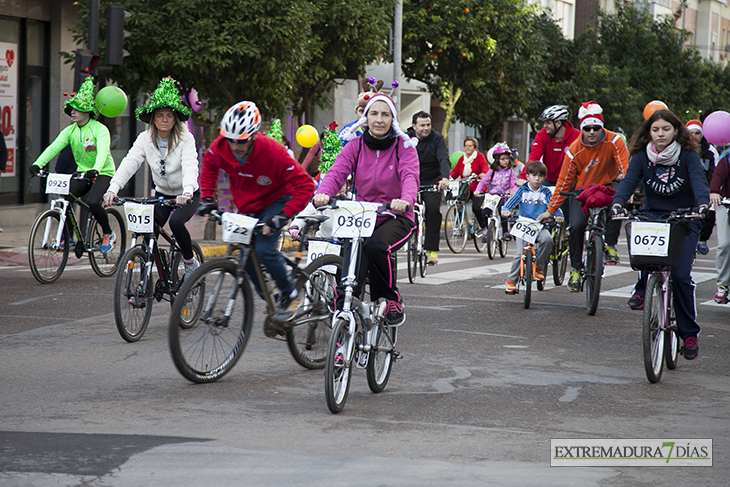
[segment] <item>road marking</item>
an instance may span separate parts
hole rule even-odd
[[[515,339],[526,339],[526,337],[520,336],[516,336],[500,334],[472,331],[463,330],[447,329],[441,329],[441,331],[451,332],[458,333],[462,333],[480,335],[500,337]]]

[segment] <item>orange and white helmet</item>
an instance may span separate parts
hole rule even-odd
[[[241,101],[228,109],[224,115],[220,125],[220,134],[226,138],[238,140],[247,140],[259,130],[261,125],[261,117],[260,112],[255,103],[248,101]]]

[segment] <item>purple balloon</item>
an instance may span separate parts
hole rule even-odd
[[[715,111],[706,117],[703,123],[703,132],[704,136],[711,144],[723,146],[729,144],[730,144],[730,113],[723,111]]]
[[[189,95],[187,100],[188,102],[188,106],[195,112],[197,112],[201,110],[202,106],[200,105],[199,96],[198,92],[194,89],[192,89]]]

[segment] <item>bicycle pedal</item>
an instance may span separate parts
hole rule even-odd
[[[356,363],[357,368],[366,368],[367,366],[368,361],[369,357],[369,353],[364,352],[360,352],[360,353],[356,362]]]

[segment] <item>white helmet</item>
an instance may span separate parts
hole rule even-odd
[[[242,101],[229,108],[224,115],[220,125],[220,134],[226,138],[240,140],[246,140],[255,134],[259,129],[261,125],[261,117],[260,112],[255,103],[248,101]]]
[[[569,113],[566,105],[554,105],[549,107],[544,110],[539,118],[540,121],[567,121]]]

